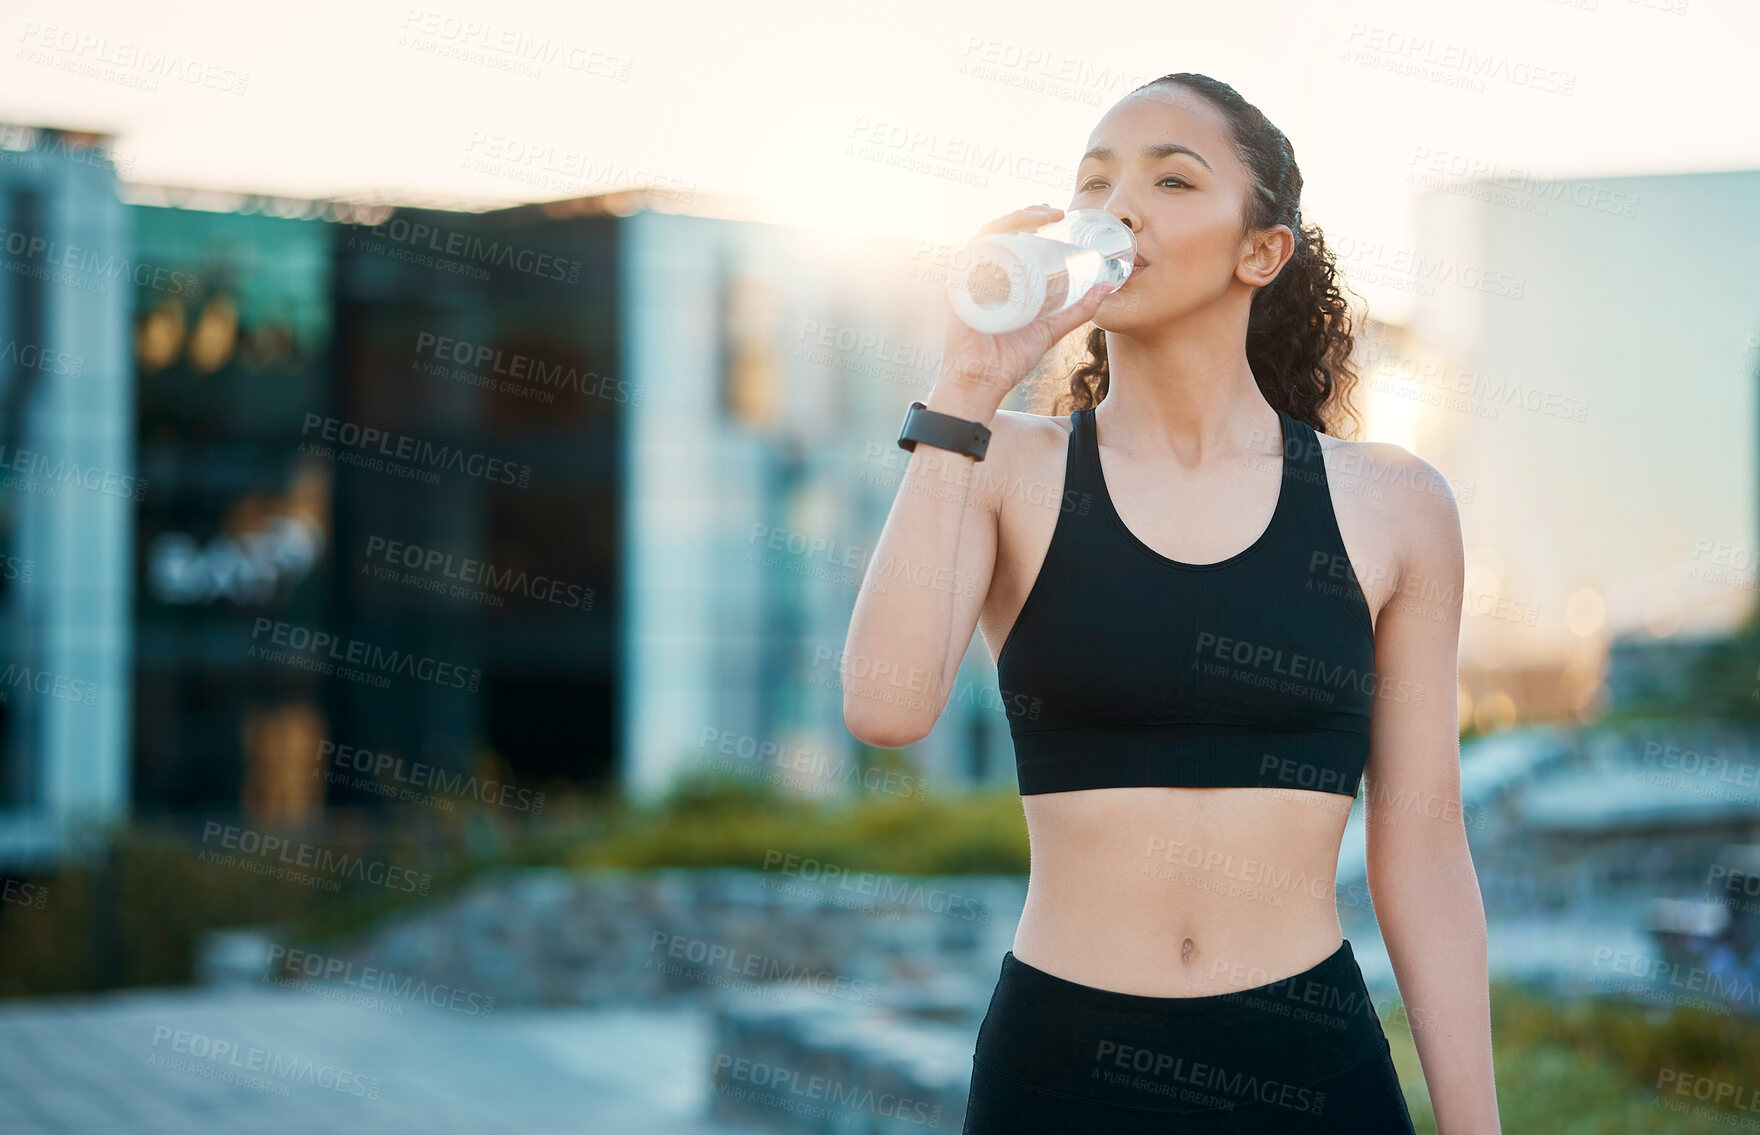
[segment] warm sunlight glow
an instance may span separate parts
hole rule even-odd
[[[1566,609],[1566,621],[1572,633],[1582,637],[1588,637],[1599,631],[1604,624],[1606,616],[1606,604],[1599,592],[1592,588],[1585,587],[1577,590],[1568,598]]]

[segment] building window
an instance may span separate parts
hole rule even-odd
[[[737,421],[760,428],[774,424],[780,408],[781,386],[780,362],[776,349],[778,300],[774,288],[763,278],[724,269],[720,291],[720,339],[722,346],[722,372],[723,410]]]

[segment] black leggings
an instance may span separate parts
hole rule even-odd
[[[1332,955],[1305,972],[1264,985],[1227,994],[1195,997],[1150,997],[1096,988],[1051,975],[1007,953],[976,1043],[963,1135],[1033,1135],[1047,1133],[1254,1135],[1273,1132],[1291,1135],[1413,1135],[1413,1127],[1381,1026],[1347,938]]]

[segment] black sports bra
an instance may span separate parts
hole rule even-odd
[[[1317,433],[1279,409],[1283,438],[1282,479],[1273,517],[1263,534],[1245,550],[1213,564],[1187,564],[1164,557],[1133,536],[1117,513],[1102,477],[1094,417],[1091,409],[1073,412],[1061,509],[1043,565],[997,658],[998,682],[1009,716],[1021,795],[1132,786],[1288,788],[1356,795],[1368,755],[1370,716],[1376,688],[1373,626],[1369,607],[1350,565],[1333,509]]]

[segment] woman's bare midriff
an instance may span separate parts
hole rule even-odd
[[[1012,948],[1017,958],[1046,972],[1093,987],[1151,996],[1207,996],[1260,986],[1306,970],[1332,954],[1343,940],[1334,891],[1339,852],[1352,797],[1297,789],[1130,787],[1025,795],[1022,799],[1031,844],[1028,894]],[[1001,512],[997,567],[983,617],[993,660],[1017,618],[1051,543],[1062,493],[1011,494]],[[998,481],[1061,489],[1069,436],[1068,417],[1033,421],[1038,432]],[[1359,566],[1384,562],[1388,547],[1364,509],[1369,496],[1351,492],[1345,476],[1329,468],[1335,510],[1348,547],[1368,553]],[[1238,532],[1201,531],[1214,545],[1197,549],[1192,562],[1223,558],[1265,523],[1247,516]],[[1372,611],[1387,599],[1389,572],[1364,573]]]
[[[1022,797],[1031,844],[1028,892],[1012,948],[1019,960],[1073,982],[1138,995],[1178,997],[1215,995],[1262,985],[1305,971],[1335,952],[1342,939],[1334,888],[1339,850],[1352,799],[1341,794],[1286,789],[1131,787],[1027,795]]]

